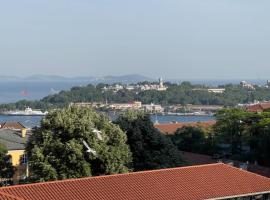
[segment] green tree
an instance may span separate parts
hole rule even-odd
[[[125,134],[118,126],[113,124],[103,115],[97,113],[88,108],[83,108],[72,107],[50,112],[41,123],[41,127],[34,130],[28,142],[26,150],[29,158],[30,174],[31,181],[45,181],[59,179],[74,178],[95,175],[123,173],[128,171],[128,165],[132,160],[130,151],[126,141],[127,139]],[[91,148],[90,150],[85,146],[87,145]]]
[[[219,142],[227,143],[230,144],[231,148],[231,153],[232,155],[241,154],[243,143],[247,143],[247,136],[249,136],[249,133],[247,133],[246,129],[249,124],[249,120],[248,120],[252,114],[241,109],[235,109],[237,108],[233,109],[223,109],[217,112],[215,116],[216,116],[217,122],[214,127],[215,132],[217,137],[219,137],[220,141]]]
[[[149,116],[141,113],[132,111],[128,111],[120,116],[117,120],[116,123],[126,132],[128,140],[127,141],[130,146],[132,152],[133,158],[133,166],[135,171],[154,169],[165,168],[173,167],[182,165],[183,163],[181,159],[180,153],[171,141],[171,140],[154,128]]]
[[[212,154],[217,151],[216,143],[215,142],[212,136],[212,134],[208,133],[207,133],[200,127],[185,126],[182,128],[178,129],[174,135],[170,136],[173,143],[177,146],[179,150],[184,151],[197,153],[206,154]]]
[[[261,164],[263,165],[270,166],[270,112],[267,111],[265,112],[254,114],[254,116],[250,119],[251,123],[249,127],[250,137],[250,143],[252,159],[258,161],[260,165]]]
[[[0,179],[8,179],[12,178],[12,177],[14,173],[14,166],[13,168],[11,161],[10,163],[11,157],[10,155],[7,155],[7,150],[3,144],[0,144]],[[2,183],[0,183],[0,186],[4,184]]]

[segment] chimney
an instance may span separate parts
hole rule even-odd
[[[24,138],[26,137],[27,130],[28,129],[24,128],[22,129],[21,130],[21,137]]]

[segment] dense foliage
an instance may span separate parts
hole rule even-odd
[[[227,150],[232,158],[243,160],[247,160],[253,162],[257,161],[260,164],[270,166],[270,112],[254,113],[247,112],[240,109],[225,109],[221,110],[216,114],[217,122],[214,128],[215,136],[216,139],[219,144],[230,144],[229,149]]]
[[[235,160],[246,161],[253,163],[257,162],[259,165],[270,166],[270,111],[265,111],[261,113],[256,113],[248,112],[242,109],[232,108],[234,109],[225,109],[219,110],[216,114],[216,123],[211,129],[205,129],[201,127],[183,127],[177,130],[174,135],[169,136],[178,149],[182,151],[204,154]]]
[[[12,178],[12,177],[14,173],[14,169],[11,162],[10,163],[11,157],[10,155],[7,155],[7,150],[4,145],[0,144],[0,179],[8,179]],[[6,183],[4,182],[0,182],[0,186]]]
[[[194,127],[190,126],[185,126],[179,129],[178,129],[174,135],[169,136],[173,142],[178,148],[179,150],[184,151],[203,154],[207,154],[211,155],[217,152],[217,145],[213,137],[213,134],[205,129],[202,129],[204,128],[198,126]]]
[[[49,180],[73,178],[95,175],[123,173],[128,171],[128,165],[132,160],[130,151],[126,141],[126,135],[118,126],[111,123],[105,116],[98,114],[90,109],[71,107],[51,112],[41,123],[41,127],[34,130],[28,142],[26,150],[28,155],[32,181],[45,181]],[[85,141],[92,151],[90,151],[84,144]],[[102,132],[97,133],[98,130]]]
[[[135,171],[148,170],[152,169],[167,168],[172,167],[179,166],[183,164],[180,153],[171,141],[171,140],[154,128],[153,124],[148,116],[141,113],[129,111],[120,116],[116,122],[122,129],[126,132],[128,140],[127,141],[130,146],[132,152],[133,158],[133,166]]]
[[[136,100],[140,101],[145,104],[155,103],[165,105],[179,104],[186,105],[184,104],[219,105],[232,106],[241,103],[251,102],[255,100],[270,100],[270,88],[256,86],[256,90],[250,90],[243,88],[239,85],[227,84],[229,85],[219,86],[226,89],[223,94],[211,93],[206,90],[208,87],[201,85],[193,85],[188,82],[183,82],[180,84],[165,83],[168,88],[166,91],[149,90],[145,91],[135,91],[121,90],[117,92],[109,91],[104,91],[102,90],[105,84],[91,85],[79,87],[74,87],[67,91],[62,91],[58,94],[50,95],[38,101],[28,101],[24,100],[14,103],[0,105],[0,110],[6,110],[23,109],[28,106],[32,108],[44,109],[67,106],[71,102],[117,102],[121,103],[126,102],[130,102]]]

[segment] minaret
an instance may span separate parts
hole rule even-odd
[[[159,84],[160,88],[163,88],[163,80],[161,76],[159,79]]]

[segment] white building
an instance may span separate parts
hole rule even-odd
[[[164,112],[164,108],[160,105],[157,105],[152,103],[150,104],[146,104],[142,106],[144,110],[144,111],[154,113],[159,113]]]
[[[241,81],[240,84],[243,88],[252,89],[250,90],[255,90],[255,88],[252,84],[248,83],[245,81]]]
[[[123,110],[132,109],[137,110],[141,108],[142,107],[142,103],[139,101],[133,101],[135,102],[127,103],[114,103],[109,105],[109,108],[116,110]]]
[[[221,94],[225,92],[225,88],[212,88],[207,90],[209,91],[207,92],[217,93]]]

